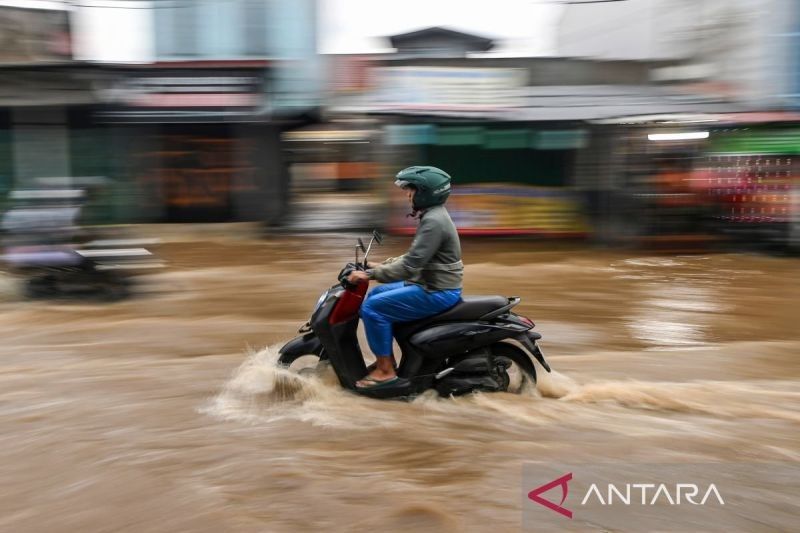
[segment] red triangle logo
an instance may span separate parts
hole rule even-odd
[[[537,503],[569,518],[572,519],[573,513],[562,506],[568,494],[568,483],[573,477],[571,472],[548,483],[534,489],[528,493],[528,498]],[[558,486],[561,486],[562,492],[562,497],[558,505],[542,497],[540,495]]]

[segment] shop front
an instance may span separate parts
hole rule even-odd
[[[586,132],[577,125],[561,124],[556,127],[532,123],[473,124],[438,122],[387,126],[386,140],[401,167],[401,161],[420,161],[444,169],[454,177],[453,188],[448,206],[461,235],[527,235],[581,237],[588,231],[582,212],[581,198],[572,190],[573,170],[577,151],[584,145]],[[394,193],[390,229],[399,233],[413,233],[413,221],[405,217],[408,210],[402,195]]]
[[[245,65],[208,68],[188,67],[153,67],[127,70],[113,92],[117,105],[99,112],[99,119],[113,126],[118,156],[126,162],[123,169],[138,208],[138,218],[153,221],[176,222],[261,221],[280,215],[283,203],[281,199],[287,178],[280,150],[280,126],[270,121],[266,113],[265,68],[261,61]]]
[[[386,166],[397,169],[416,164],[439,165],[453,176],[453,190],[449,204],[462,234],[531,235],[562,237],[591,237],[601,242],[632,241],[644,236],[682,232],[687,210],[667,205],[683,183],[678,169],[671,163],[693,161],[703,143],[693,139],[685,143],[648,139],[649,127],[666,133],[687,115],[733,111],[736,107],[722,99],[645,84],[635,85],[589,84],[558,85],[559,79],[572,80],[564,70],[546,85],[536,69],[522,60],[497,63],[463,60],[456,66],[391,64],[376,70],[376,85],[359,111],[382,120]],[[389,227],[398,232],[413,232],[413,222],[405,217],[406,209],[401,197],[394,192]],[[591,79],[592,69],[604,63],[570,64]],[[659,201],[658,210],[645,202]],[[359,109],[352,105],[342,111]]]
[[[751,124],[744,123],[741,119],[734,127],[718,128],[712,137],[708,152],[702,163],[698,177],[717,204],[716,216],[721,233],[740,244],[762,248],[799,249],[800,243],[800,127],[794,122]]]

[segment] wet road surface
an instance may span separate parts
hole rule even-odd
[[[536,395],[499,394],[445,400],[425,395],[409,403],[372,401],[339,391],[332,376],[299,377],[274,369],[275,347],[295,334],[318,297],[352,253],[350,237],[230,238],[219,235],[187,242],[167,242],[161,251],[170,268],[147,277],[141,297],[111,305],[20,301],[12,278],[2,276],[0,380],[0,531],[356,531],[365,529],[435,531],[512,531],[520,529],[522,463],[615,461],[677,463],[753,461],[800,461],[799,260],[751,255],[654,256],[571,248],[549,251],[525,241],[465,241],[466,293],[522,296],[519,312],[534,319],[555,374],[541,377]],[[378,253],[385,256],[400,254],[408,240],[393,237]],[[602,526],[582,524],[581,530],[602,531]]]

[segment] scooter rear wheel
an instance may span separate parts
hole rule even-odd
[[[513,393],[522,393],[530,386],[535,387],[537,379],[535,367],[526,353],[516,346],[508,343],[501,343],[493,344],[490,348],[492,355],[497,359],[506,360],[509,365],[504,371],[507,375],[506,386],[506,391]]]

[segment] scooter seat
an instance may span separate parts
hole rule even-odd
[[[446,311],[423,320],[427,322],[442,322],[457,321],[477,319],[484,315],[509,304],[508,298],[501,296],[466,296],[454,306]]]
[[[509,299],[502,296],[466,296],[455,305],[442,313],[411,322],[395,323],[393,330],[394,336],[399,339],[404,338],[426,326],[438,323],[464,321],[477,319],[484,315],[509,304]]]
[[[408,333],[421,327],[431,324],[445,322],[453,322],[477,319],[484,315],[509,304],[508,298],[501,296],[466,296],[454,306],[442,313],[411,322],[402,323],[395,326],[395,333]]]

